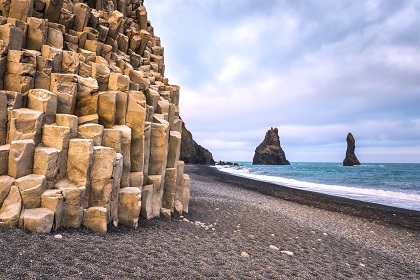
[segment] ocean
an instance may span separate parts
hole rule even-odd
[[[369,163],[358,166],[345,167],[340,163],[320,163],[296,162],[289,165],[268,166],[266,165],[254,165],[250,162],[238,162],[239,167],[215,166],[222,171],[235,175],[299,189],[306,190],[363,201],[412,210],[420,211],[420,164],[414,164],[406,163],[402,164],[390,163]]]

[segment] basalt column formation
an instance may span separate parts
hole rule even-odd
[[[190,183],[188,175],[183,174],[184,163],[179,160],[182,124],[179,114],[179,86],[169,84],[164,75],[164,50],[149,21],[142,0],[91,0],[87,1],[53,0],[1,0],[0,5],[0,121],[0,226],[23,228],[33,232],[49,232],[60,227],[79,227],[83,225],[96,231],[106,232],[109,224],[137,227],[139,216],[149,220],[162,214],[168,217],[174,212],[188,212]]]

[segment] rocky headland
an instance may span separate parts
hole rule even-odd
[[[186,127],[184,122],[182,128],[181,148],[180,153],[180,160],[184,161],[185,163],[192,164],[214,165],[215,162],[213,158],[212,153],[205,148],[198,144],[196,142],[193,138],[192,134]]]
[[[355,140],[352,134],[350,133],[349,132],[346,138],[347,145],[346,156],[344,160],[343,161],[343,166],[352,166],[361,165],[355,154]]]
[[[290,165],[290,162],[286,158],[285,154],[281,147],[277,128],[272,128],[267,131],[264,139],[262,143],[256,148],[255,153],[253,159],[253,164],[258,165]]]

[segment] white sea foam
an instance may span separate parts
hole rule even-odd
[[[268,182],[289,187],[316,192],[359,200],[408,209],[420,211],[420,194],[415,194],[377,189],[373,189],[336,185],[332,185],[309,182],[286,178],[252,173],[247,168],[239,169],[234,167],[228,168],[224,168],[219,166],[218,169],[222,171],[234,175],[254,179],[260,181]]]

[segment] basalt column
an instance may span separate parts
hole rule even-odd
[[[38,1],[2,1],[0,21],[0,226],[19,227],[34,232],[49,232],[64,227],[87,227],[95,231],[106,232],[110,224],[137,227],[139,218],[151,219],[163,214],[170,219],[174,211],[180,214],[188,211],[190,183],[188,176],[183,173],[183,162],[179,161],[182,126],[179,107],[180,87],[170,84],[164,73],[164,49],[150,22],[143,1],[105,1],[52,0]]]

